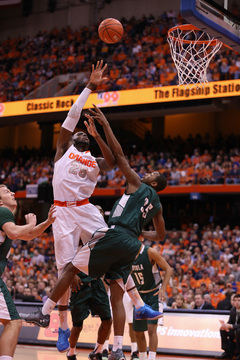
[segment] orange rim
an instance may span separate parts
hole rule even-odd
[[[217,39],[203,40],[193,40],[179,39],[173,36],[171,33],[172,32],[178,29],[186,31],[193,30],[201,31],[205,32],[204,31],[190,24],[184,24],[186,25],[181,25],[173,27],[168,31],[168,37],[175,41],[176,41],[180,40],[182,43],[193,44],[193,43],[200,44],[207,44],[212,43],[210,44],[214,46],[217,45],[219,43],[221,43],[221,41]],[[224,44],[227,47],[231,49],[230,47]]]

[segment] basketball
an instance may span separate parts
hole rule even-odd
[[[101,22],[98,28],[98,33],[101,40],[106,43],[110,44],[117,43],[122,38],[123,32],[123,27],[121,23],[117,19],[111,18],[107,18]]]

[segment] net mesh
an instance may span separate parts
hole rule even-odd
[[[170,46],[171,54],[178,73],[179,85],[185,85],[185,87],[197,87],[201,84],[202,88],[208,82],[207,77],[207,69],[212,58],[218,52],[222,45],[222,42],[213,38],[209,35],[191,25],[184,25],[176,27],[169,30],[168,35],[168,42]]]

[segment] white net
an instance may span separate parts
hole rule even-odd
[[[168,42],[170,46],[171,54],[178,73],[179,85],[184,85],[189,88],[201,86],[203,87],[208,82],[207,77],[207,69],[212,58],[219,50],[223,43],[217,39],[212,38],[211,36],[191,25],[185,25],[177,26],[169,30],[168,35]]]

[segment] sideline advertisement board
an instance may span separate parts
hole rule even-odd
[[[240,96],[240,79],[235,80],[231,80],[207,83],[204,87],[189,89],[182,86],[169,86],[117,91],[104,92],[98,93],[91,93],[83,109],[91,108],[93,103],[100,107],[106,107],[127,106],[145,104],[181,101],[228,97]],[[16,116],[38,114],[68,111],[71,107],[78,97],[78,95],[74,95],[70,96],[67,96],[48,98],[28,100],[0,103],[0,117]]]
[[[219,329],[220,325],[219,320],[227,321],[229,317],[228,312],[209,312],[197,311],[181,312],[168,309],[164,312],[164,326],[158,326],[158,353],[196,355],[209,356],[213,356],[221,354],[221,342]],[[51,315],[50,327],[46,328],[39,328],[33,324],[23,323],[19,338],[19,343],[42,345],[55,345],[57,340],[58,327],[59,323],[58,313],[55,309]],[[78,346],[92,349],[96,341],[98,328],[100,324],[100,318],[89,316],[84,322],[83,328]],[[125,350],[129,351],[131,344],[129,334],[128,323],[125,327],[123,344]],[[18,313],[23,313],[35,311],[36,306],[17,305]],[[69,327],[71,328],[71,316],[69,311],[68,318]],[[113,333],[111,333],[110,340],[111,345],[113,342]],[[2,326],[0,327],[1,332]]]

